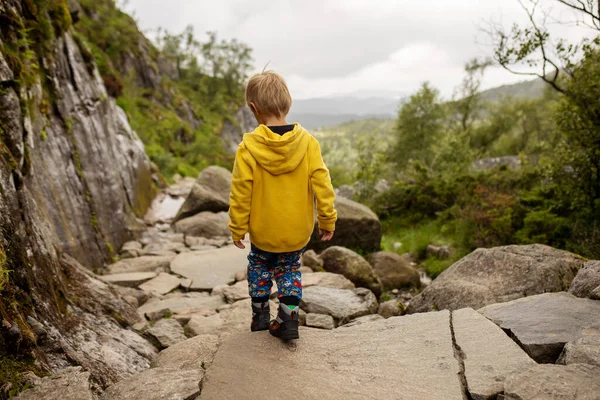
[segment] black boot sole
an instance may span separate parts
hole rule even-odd
[[[285,321],[280,324],[278,329],[269,329],[270,334],[282,340],[287,341],[299,339],[299,333],[298,328],[299,324],[298,321]]]

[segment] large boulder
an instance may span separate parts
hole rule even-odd
[[[504,302],[536,294],[568,290],[575,276],[584,263],[584,259],[569,252],[558,250],[548,246],[535,244],[520,246],[516,245],[477,250],[457,262],[445,271],[419,295],[412,300],[408,308],[409,313],[430,311],[437,309],[448,309],[453,310],[468,307],[479,308],[489,304]]]
[[[566,343],[574,341],[584,336],[600,332],[600,302],[588,299],[583,299],[564,293],[549,293],[527,297],[509,302],[490,305],[478,311],[483,315],[501,327],[504,331],[509,333],[533,359],[540,363],[552,363],[556,362]]]
[[[593,400],[599,398],[600,388],[600,367],[582,364],[568,365],[547,365],[532,366],[516,372],[507,378],[504,384],[504,400],[511,400],[559,399],[564,400]]]
[[[377,313],[378,303],[373,293],[366,289],[362,288],[351,290],[344,290],[314,286],[306,288],[303,292],[303,297],[301,301],[301,308],[308,313],[315,313],[329,315],[341,324],[346,323],[353,319],[364,315]]]
[[[175,232],[183,233],[187,236],[191,236],[211,238],[216,237],[229,236],[230,232],[228,228],[229,220],[229,215],[225,212],[214,213],[212,212],[201,212],[193,216],[180,220],[174,224],[174,228]]]
[[[589,261],[580,269],[572,283],[569,292],[578,297],[591,297],[595,289],[600,288],[600,261]]]
[[[173,220],[178,221],[182,219],[190,217],[198,213],[206,211],[213,212],[227,211],[229,207],[229,195],[231,187],[231,179],[232,175],[230,171],[222,167],[216,166],[210,166],[202,171],[198,177],[190,193]]]
[[[365,206],[341,196],[337,196],[335,202],[335,207],[338,213],[338,218],[333,239],[328,242],[322,242],[318,235],[318,229],[316,225],[310,242],[308,248],[319,252],[330,246],[341,246],[366,252],[374,252],[380,250],[382,234],[381,225],[377,216],[372,210]]]
[[[369,263],[360,255],[344,247],[335,246],[329,248],[323,252],[320,256],[323,261],[323,267],[325,271],[343,275],[359,287],[364,287],[369,289],[379,296],[382,291],[382,286],[380,280]]]
[[[376,274],[380,279],[384,290],[389,290],[402,287],[420,287],[420,277],[418,272],[411,265],[410,258],[401,256],[395,253],[387,252],[378,252],[370,255],[368,260]]]
[[[294,368],[294,378],[285,380],[285,394],[287,399],[340,399],[349,400],[380,399],[459,400],[463,399],[460,381],[458,377],[459,367],[454,355],[448,312],[440,312],[383,320],[342,329],[326,330],[301,327],[299,344],[291,345],[267,336],[246,331],[238,333],[226,340],[220,348],[203,382],[202,398],[214,400],[239,399],[252,399],[264,397],[265,388],[273,385],[272,373],[254,373],[251,379],[240,379],[240,371],[254,371],[257,365],[264,365],[276,370],[284,368]]]

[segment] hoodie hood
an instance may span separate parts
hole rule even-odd
[[[281,175],[292,171],[296,169],[306,155],[310,138],[309,133],[296,122],[293,130],[282,135],[279,135],[273,132],[266,126],[261,124],[251,133],[244,134],[243,143],[252,156],[261,166],[264,169],[273,175]]]

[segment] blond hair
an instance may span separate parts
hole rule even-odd
[[[287,86],[283,77],[273,71],[269,70],[252,76],[249,80],[245,92],[246,102],[249,107],[252,102],[259,113],[276,117],[283,117],[287,115],[292,105],[292,99]]]

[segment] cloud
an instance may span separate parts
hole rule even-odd
[[[428,1],[406,0],[277,0],[224,0],[216,2],[185,0],[130,0],[127,9],[134,11],[143,29],[155,29],[160,26],[176,32],[191,24],[199,34],[208,31],[217,31],[222,38],[238,38],[253,47],[256,69],[261,70],[266,63],[286,77],[293,93],[299,98],[323,96],[360,91],[390,91],[401,94],[413,91],[422,81],[429,80],[448,97],[462,78],[464,63],[473,57],[489,55],[492,48],[482,45],[486,38],[479,28],[491,19],[509,26],[514,23],[526,23],[526,16],[516,0],[432,0]],[[491,69],[484,83],[488,87],[524,79],[496,69]],[[554,30],[578,40],[583,34],[580,29],[555,26]],[[563,20],[571,17],[565,9],[555,8],[553,15]],[[546,5],[557,3],[553,0],[544,0]]]

